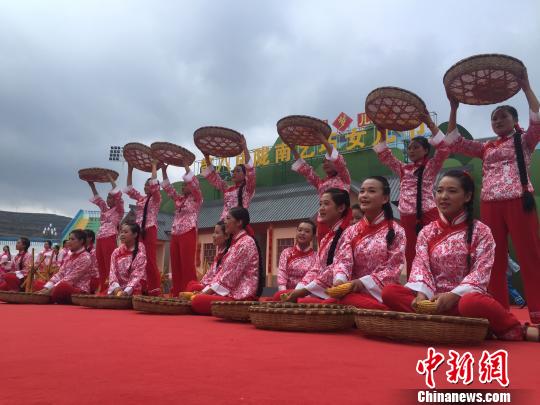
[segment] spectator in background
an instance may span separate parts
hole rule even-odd
[[[11,255],[9,246],[5,245],[3,248],[2,254],[0,256],[0,274],[2,274],[9,271],[12,258]]]

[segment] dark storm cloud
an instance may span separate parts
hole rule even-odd
[[[232,127],[246,134],[251,147],[271,144],[275,137],[275,122],[284,115],[302,113],[332,120],[341,110],[351,115],[363,111],[364,98],[371,89],[383,85],[396,85],[417,92],[439,116],[439,121],[445,121],[448,111],[441,79],[446,69],[461,58],[477,53],[496,52],[509,54],[526,61],[533,86],[540,87],[540,62],[537,51],[539,30],[536,20],[540,10],[536,1],[516,3],[519,7],[501,1],[483,2],[410,2],[388,1],[379,2],[247,1],[46,1],[1,2],[0,7],[0,134],[2,141],[0,209],[56,212],[73,215],[78,208],[90,208],[88,187],[76,178],[77,168],[103,165],[121,170],[121,165],[107,162],[109,146],[139,141],[169,140],[193,149],[192,134],[198,126],[214,124]],[[489,135],[489,108],[463,106],[460,110],[460,121],[477,136]],[[524,116],[527,108],[522,94],[511,100]]]

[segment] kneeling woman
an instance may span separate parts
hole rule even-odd
[[[200,281],[193,280],[188,283],[186,287],[186,292],[191,293],[200,293],[205,287],[210,286],[217,273],[220,264],[231,243],[231,239],[227,233],[224,220],[220,220],[215,226],[213,236],[212,234],[213,241],[216,251],[213,262]],[[185,294],[181,292],[179,296],[184,298],[191,297],[192,294]]]
[[[225,218],[225,230],[231,237],[230,245],[217,267],[215,276],[203,290],[192,299],[192,307],[194,312],[205,315],[211,314],[211,301],[254,300],[261,294],[265,280],[260,249],[255,239],[247,233],[245,229],[249,225],[250,219],[248,211],[241,207],[230,208]]]
[[[313,249],[312,242],[316,232],[316,226],[310,219],[299,223],[296,230],[295,245],[284,250],[280,256],[277,279],[278,285],[278,290],[282,291],[295,288],[305,275],[309,271],[317,267],[317,254]]]
[[[38,293],[50,295],[53,302],[67,304],[71,303],[71,295],[75,294],[90,293],[90,286],[93,273],[93,262],[90,254],[86,249],[86,234],[84,230],[77,229],[70,233],[68,243],[71,253],[62,265],[58,272],[44,285],[38,281],[33,285],[37,288],[44,287]]]
[[[502,305],[487,293],[487,289],[494,260],[495,242],[489,227],[473,218],[474,182],[468,173],[462,171],[454,170],[444,174],[437,187],[435,196],[440,218],[427,226],[420,232],[417,244],[417,252],[408,282],[405,286],[395,285],[386,286],[382,293],[383,302],[392,310],[412,312],[419,301],[428,300],[436,302],[436,313],[441,314],[489,319],[490,327],[496,336],[504,340],[523,340],[526,334],[516,317],[505,309]],[[530,333],[538,339],[538,328],[530,328]]]
[[[25,277],[26,277],[32,266],[32,255],[28,251],[30,244],[30,240],[25,237],[21,237],[16,243],[16,247],[18,254],[14,256],[10,264],[9,271],[0,276],[0,291],[20,291]]]
[[[318,249],[316,265],[306,273],[302,279],[293,290],[278,291],[274,296],[272,300],[279,301],[284,293],[287,302],[295,302],[316,303],[324,300],[335,301],[326,294],[325,290],[333,285],[333,278],[332,265],[334,261],[334,255],[339,249],[342,243],[342,235],[348,224],[347,217],[350,210],[350,200],[349,193],[345,190],[334,188],[330,188],[320,196],[319,219],[331,230],[326,233],[322,239]]]
[[[109,276],[109,286],[107,292],[110,295],[125,295],[140,294],[146,291],[146,256],[144,244],[139,241],[141,231],[139,225],[134,223],[127,223],[122,225],[120,232],[120,237],[121,245],[112,252],[111,259],[111,266]]]
[[[362,184],[359,194],[360,207],[364,215],[360,221],[346,230],[342,237],[342,243],[336,254],[333,266],[333,284],[338,285],[352,279],[352,291],[337,303],[371,309],[388,309],[382,302],[381,294],[383,287],[389,284],[399,283],[399,276],[404,263],[406,241],[404,229],[393,220],[393,214],[389,199],[390,195],[390,187],[386,178],[379,176],[375,176],[366,179]]]

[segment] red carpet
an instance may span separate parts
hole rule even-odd
[[[97,310],[71,306],[24,306],[0,304],[1,331],[0,380],[0,404],[137,404],[141,403],[224,404],[392,404],[409,403],[406,389],[425,389],[424,377],[415,373],[416,362],[426,356],[426,346],[365,339],[355,331],[338,334],[312,334],[260,331],[247,324],[226,323],[211,317],[183,316],[159,316],[128,311]],[[539,403],[540,345],[526,342],[510,343],[489,341],[477,348],[454,347],[460,353],[470,350],[478,362],[482,350],[494,351],[503,348],[509,351],[510,388],[529,390],[517,392],[528,399],[524,403]],[[437,388],[464,388],[461,384],[451,386],[444,383],[446,367],[441,367],[435,374]],[[499,389],[497,382],[483,387],[475,381],[470,387]],[[436,347],[446,355],[448,347]],[[519,316],[524,318],[525,313],[519,310]]]

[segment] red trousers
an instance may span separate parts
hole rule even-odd
[[[23,279],[19,279],[15,274],[16,273],[5,273],[3,276],[3,282],[0,282],[0,291],[20,291],[21,285],[23,281]]]
[[[413,262],[416,252],[416,244],[417,240],[416,227],[416,215],[408,215],[402,214],[400,220],[401,224],[405,231],[406,239],[406,251],[405,251],[407,270],[407,279],[410,274],[412,267]],[[423,213],[421,220],[422,225],[425,226],[438,218],[439,216],[438,210],[435,208],[431,210]]]
[[[461,297],[456,305],[448,311],[445,315],[459,316],[475,318],[484,318],[488,320],[491,328],[495,335],[504,340],[523,340],[523,330],[517,318],[492,297],[488,295],[474,292],[465,294]],[[412,307],[412,303],[416,296],[416,292],[402,285],[388,285],[383,289],[382,296],[383,302],[392,310],[403,312],[415,312]]]
[[[53,288],[51,294],[51,301],[60,304],[71,304],[71,294],[79,294],[83,293],[83,291],[70,285],[69,283],[65,282],[61,282]]]
[[[107,288],[107,280],[109,276],[111,259],[112,252],[117,248],[117,238],[116,234],[111,236],[97,239],[96,246],[96,256],[98,264],[99,276],[99,291],[105,291]]]
[[[336,302],[341,305],[348,305],[353,306],[358,308],[378,310],[386,310],[390,309],[387,306],[380,302],[368,293],[360,292],[362,293],[350,293]]]
[[[146,251],[147,263],[146,267],[148,290],[148,295],[160,295],[161,291],[161,276],[157,264],[157,226],[153,226],[146,229],[143,241]]]
[[[213,301],[234,301],[234,299],[230,297],[218,295],[217,294],[213,295],[201,294],[197,294],[191,302],[192,309],[196,314],[203,315],[211,315],[211,305]]]
[[[190,292],[201,291],[205,288],[204,287],[199,281],[195,280],[192,280],[188,282],[184,290],[182,291]]]
[[[481,201],[481,220],[490,227],[496,243],[495,254],[495,262],[491,274],[489,291],[505,308],[509,308],[509,293],[508,295],[506,273],[508,265],[508,234],[510,234],[517,256],[524,282],[525,297],[527,302],[531,322],[540,324],[540,242],[538,216],[536,210],[529,212],[523,210],[521,199],[491,202]]]
[[[196,279],[195,258],[196,254],[197,234],[196,228],[194,228],[189,231],[181,235],[172,235],[170,242],[170,269],[172,276],[172,287],[171,294],[175,296],[182,291],[186,291],[186,287],[189,282]]]

